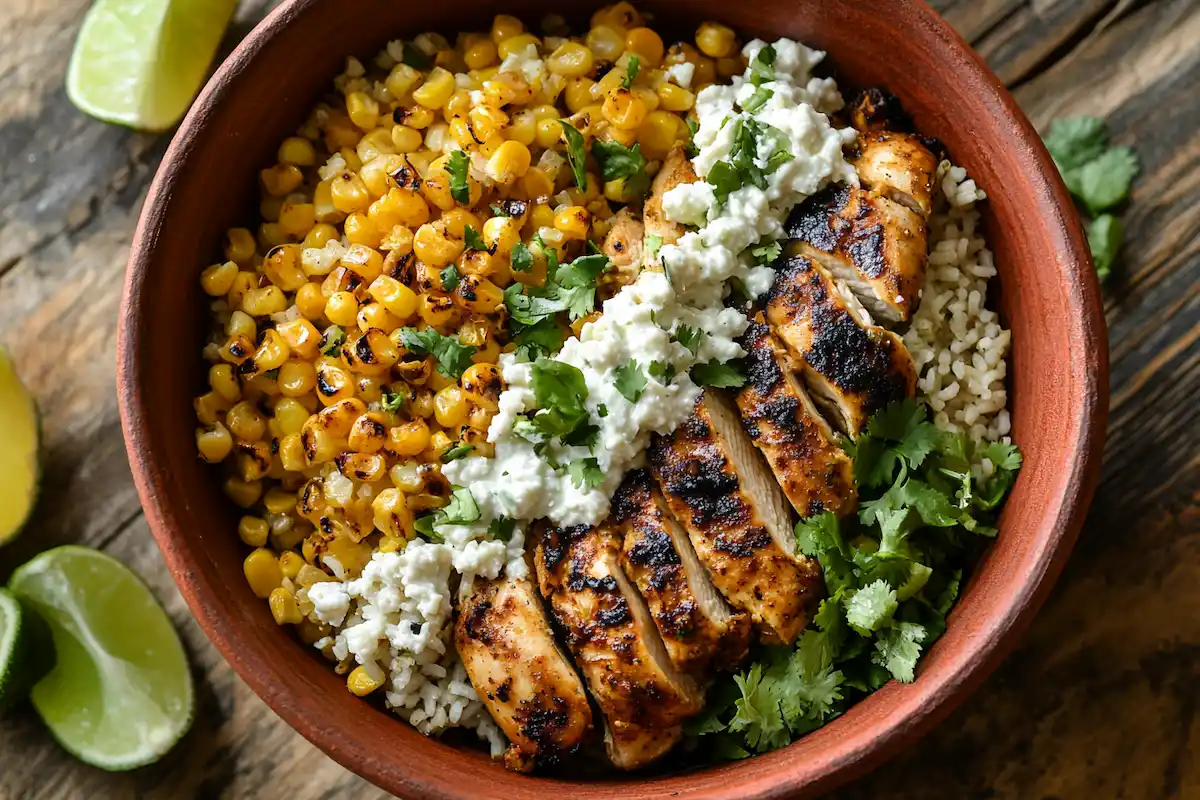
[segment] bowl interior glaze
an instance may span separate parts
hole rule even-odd
[[[129,457],[148,520],[178,584],[205,631],[246,682],[291,725],[347,767],[404,798],[690,797],[759,798],[816,794],[872,767],[942,719],[1005,655],[1049,590],[1074,541],[1096,481],[1106,413],[1107,351],[1098,288],[1072,206],[1038,137],[990,72],[947,25],[922,4],[905,0],[762,0],[752,3],[649,0],[638,7],[657,16],[659,29],[687,34],[703,19],[717,19],[743,33],[770,39],[787,36],[829,51],[843,89],[877,84],[897,93],[923,133],[938,137],[990,196],[984,212],[1000,270],[1001,310],[1013,331],[1010,394],[1015,436],[1026,462],[1001,521],[1001,532],[950,618],[948,631],[925,658],[914,685],[890,685],[786,750],[684,775],[626,775],[593,784],[514,775],[477,753],[424,738],[398,719],[351,696],[329,666],[276,625],[242,578],[243,547],[234,533],[237,515],[220,491],[215,473],[194,456],[192,397],[203,389],[202,349],[207,305],[196,280],[201,268],[217,259],[224,229],[249,219],[256,206],[256,175],[340,73],[346,56],[370,57],[389,39],[429,31],[485,29],[498,9],[533,21],[563,5],[532,0],[401,3],[394,0],[291,0],[265,20],[220,68],[178,131],[150,191],[132,249],[121,322],[118,384]],[[599,3],[579,3],[580,19]]]

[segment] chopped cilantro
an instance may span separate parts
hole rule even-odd
[[[476,231],[472,225],[467,224],[464,229],[464,241],[467,249],[487,252],[491,253],[495,250],[487,246],[478,231]]]
[[[648,375],[654,378],[660,383],[664,385],[669,384],[677,373],[676,367],[670,363],[655,360],[650,362],[647,368]]]
[[[468,444],[460,444],[447,449],[440,457],[440,460],[443,464],[452,462],[466,456],[474,449],[474,445]]]
[[[458,286],[460,279],[460,275],[455,265],[451,264],[444,268],[440,273],[440,278],[444,291],[451,292]]]
[[[600,254],[591,254],[579,257],[568,263],[559,265],[549,256],[554,250],[548,250],[548,277],[543,287],[525,287],[519,283],[512,284],[505,291],[505,301],[512,319],[523,325],[532,325],[565,310],[572,321],[585,316],[595,309],[596,280],[609,264],[607,256]]]
[[[523,242],[517,242],[513,247],[510,254],[510,261],[511,267],[514,272],[528,272],[532,268],[533,262],[532,252],[529,249]]]
[[[324,331],[320,344],[320,350],[323,355],[330,356],[335,355],[340,349],[346,340],[346,334],[340,326],[332,325]]]
[[[577,368],[564,362],[541,357],[533,363],[531,382],[538,410],[531,420],[535,429],[546,437],[568,437],[587,424],[588,414],[585,404],[588,392],[583,373]]]
[[[590,150],[600,169],[602,180],[607,181],[625,178],[628,191],[643,191],[649,186],[649,177],[645,172],[646,160],[640,149],[640,145],[636,143],[631,147],[627,147],[619,142],[595,140]]]
[[[693,116],[688,116],[685,121],[689,132],[688,141],[685,150],[685,154],[690,158],[695,158],[699,152],[699,148],[695,145],[694,138],[699,126],[697,121]]]
[[[505,517],[498,517],[489,522],[488,533],[493,540],[501,541],[506,543],[510,541],[515,530],[516,522],[514,519]]]
[[[776,52],[773,45],[768,44],[761,48],[749,65],[751,73],[751,83],[757,87],[766,82],[775,80],[774,64],[776,59]]]
[[[471,358],[477,350],[477,347],[462,345],[457,336],[445,336],[432,329],[417,330],[413,328],[402,328],[400,334],[401,343],[409,350],[419,355],[431,355],[438,361],[438,369],[443,375],[457,380],[472,363]]]
[[[469,489],[465,487],[456,486],[446,507],[439,512],[440,521],[451,524],[467,524],[477,521],[480,517],[480,511],[476,502]]]
[[[514,322],[510,323],[510,335],[517,348],[516,353],[518,360],[526,362],[534,361],[540,356],[552,355],[558,352],[566,338],[566,333],[553,317],[547,317],[531,325],[524,325]]]
[[[626,74],[622,81],[622,87],[627,89],[631,87],[639,71],[640,64],[640,60],[637,55],[631,55],[626,68]]]
[[[600,418],[606,418],[609,412],[607,406],[604,404],[599,404],[597,408],[597,413]]]
[[[397,392],[388,386],[384,386],[381,391],[382,396],[380,402],[383,410],[390,413],[396,413],[402,409],[405,404],[407,397],[405,393]]]
[[[762,189],[767,189],[767,176],[794,157],[787,149],[787,139],[779,129],[755,119],[737,118],[733,124],[733,147],[728,160],[713,164],[706,181],[713,186],[715,199],[718,205],[724,203],[729,194],[747,185]],[[764,167],[759,165],[759,149],[764,143],[772,149]]]
[[[450,189],[452,198],[457,202],[463,205],[470,205],[470,193],[468,181],[468,173],[469,163],[467,155],[461,150],[455,150],[450,155],[447,163],[444,168],[450,176]]]
[[[756,90],[741,106],[745,112],[753,114],[760,110],[774,94],[773,90],[760,86]]]
[[[564,118],[559,120],[567,145],[567,155],[577,186],[583,191],[587,192],[587,176],[585,163],[587,150],[583,134]]]
[[[703,329],[697,328],[692,328],[686,325],[679,325],[676,330],[674,336],[675,340],[685,347],[695,356],[707,335]]]
[[[574,460],[567,466],[567,473],[576,487],[584,489],[592,489],[603,483],[605,478],[604,472],[600,469],[597,459],[591,457]]]
[[[645,236],[644,246],[648,260],[655,260],[664,242],[663,237],[653,234]]]
[[[636,361],[631,361],[627,364],[614,369],[615,380],[614,382],[616,390],[631,403],[637,403],[647,384],[647,377],[645,372]]]
[[[702,386],[711,386],[717,388],[737,388],[745,385],[745,378],[731,362],[721,363],[713,361],[695,365],[691,371],[691,377],[696,384]]]
[[[783,248],[781,242],[777,241],[773,241],[751,247],[750,252],[751,258],[755,264],[761,266],[773,263],[782,253]]]
[[[437,514],[436,512],[422,515],[414,519],[414,529],[428,540],[436,542],[441,542],[445,540],[436,530],[435,526]]]

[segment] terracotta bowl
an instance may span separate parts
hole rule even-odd
[[[146,200],[129,262],[119,338],[119,394],[129,457],[151,529],[183,594],[205,631],[245,681],[288,723],[346,767],[404,798],[690,797],[759,798],[817,794],[880,763],[938,722],[995,667],[1025,629],[1069,554],[1097,479],[1106,414],[1107,346],[1097,283],[1069,197],[1035,131],[994,76],[951,28],[924,5],[910,0],[759,0],[753,3],[647,0],[639,7],[656,15],[658,28],[685,36],[710,17],[763,39],[789,36],[828,51],[844,88],[879,84],[898,94],[924,133],[938,137],[988,194],[987,223],[1000,270],[1000,304],[1013,333],[1011,400],[1014,434],[1027,459],[1001,521],[1000,534],[950,618],[948,630],[924,659],[914,685],[890,684],[824,728],[772,754],[683,775],[617,775],[599,784],[513,775],[478,753],[425,738],[401,720],[352,696],[324,661],[272,621],[266,604],[252,595],[241,573],[242,547],[234,533],[237,514],[221,493],[215,473],[194,456],[192,397],[202,390],[205,373],[199,357],[206,325],[206,303],[198,287],[198,272],[217,258],[224,229],[250,219],[256,208],[256,175],[330,85],[347,55],[370,56],[392,38],[433,30],[485,29],[498,9],[531,21],[564,8],[563,3],[528,0],[406,3],[395,0],[294,0],[286,2],[254,30],[216,73],[179,129]],[[581,16],[598,4],[579,3]]]

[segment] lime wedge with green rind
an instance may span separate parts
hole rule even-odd
[[[0,589],[0,717],[27,697],[32,686],[50,670],[54,662],[53,644],[44,622],[34,613],[23,607],[19,600],[4,589]]]
[[[200,88],[236,4],[236,0],[97,0],[84,18],[67,74],[67,94],[75,105],[83,111],[102,120],[144,130],[165,130],[180,120]]]
[[[158,761],[186,734],[194,714],[194,689],[184,650],[166,613],[141,580],[117,560],[92,549],[66,545],[41,554],[14,572],[7,588],[43,618],[51,629],[57,658],[54,668],[33,686],[30,696],[34,707],[61,745],[82,761],[107,770],[127,770]]]
[[[36,407],[32,397],[18,377],[11,359],[4,349],[0,348],[0,441],[0,541],[1,546],[15,538],[22,529],[35,504],[40,476],[39,461],[39,422]]]

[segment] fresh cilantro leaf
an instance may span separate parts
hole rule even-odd
[[[563,444],[569,446],[575,446],[592,447],[599,441],[599,427],[591,424],[581,424],[568,434],[564,434],[561,438]]]
[[[514,519],[503,517],[498,517],[489,522],[488,533],[493,540],[501,541],[506,543],[510,541],[515,530],[516,522]]]
[[[455,150],[449,156],[448,161],[444,168],[451,178],[450,185],[451,196],[454,200],[463,205],[470,205],[470,192],[468,180],[469,159],[463,150]]]
[[[428,513],[414,519],[414,530],[430,541],[439,542],[443,542],[444,538],[435,529],[436,513]]]
[[[402,48],[402,55],[401,60],[406,65],[422,71],[430,69],[434,62],[434,59],[412,43],[404,42]]]
[[[688,140],[685,149],[685,154],[690,158],[695,158],[699,153],[699,149],[695,144],[694,139],[695,135],[698,130],[698,122],[693,116],[688,116],[685,121],[689,132]]]
[[[759,51],[749,65],[751,73],[751,81],[755,86],[759,86],[763,83],[776,80],[774,65],[776,58],[776,52],[773,46],[768,44]]]
[[[600,169],[602,179],[606,181],[640,175],[645,175],[646,160],[640,149],[640,145],[635,143],[632,147],[627,147],[619,142],[596,140],[590,149]]]
[[[517,346],[517,358],[522,361],[533,361],[540,356],[552,355],[558,352],[565,340],[566,335],[562,327],[550,316],[531,325],[523,325],[514,322],[510,326],[510,333],[512,340]]]
[[[388,386],[383,386],[381,392],[381,399],[380,403],[383,410],[390,413],[396,413],[402,409],[405,404],[407,397],[406,393],[397,392]]]
[[[587,176],[585,163],[586,159],[586,146],[583,134],[564,118],[559,120],[566,141],[568,158],[577,186],[583,191],[587,192]]]
[[[452,462],[466,456],[474,449],[474,445],[470,444],[460,444],[447,449],[440,457],[440,460],[443,464]]]
[[[1106,126],[1103,120],[1095,117],[1077,116],[1053,121],[1043,141],[1062,172],[1074,170],[1100,156],[1107,147],[1108,136]]]
[[[753,114],[760,110],[774,94],[774,91],[760,85],[756,90],[741,106],[742,110],[748,113]]]
[[[771,264],[782,254],[783,247],[779,240],[758,245],[750,248],[751,257],[754,263],[759,266]]]
[[[1092,253],[1096,270],[1101,281],[1106,280],[1110,274],[1120,249],[1123,238],[1123,227],[1119,220],[1110,214],[1102,214],[1091,221],[1087,229],[1088,243]]]
[[[596,458],[582,458],[570,462],[567,469],[568,474],[575,486],[584,489],[592,489],[602,484],[605,479],[605,474],[600,468]]]
[[[649,376],[655,378],[660,384],[667,385],[677,375],[677,368],[672,364],[665,362],[654,360],[648,365],[647,370]]]
[[[736,276],[729,279],[728,284],[730,291],[730,296],[734,301],[745,303],[752,302],[754,299],[743,281]]]
[[[645,372],[636,361],[631,361],[627,364],[614,369],[615,381],[615,387],[620,394],[631,403],[637,403],[647,384],[647,377]]]
[[[597,408],[597,413],[600,418],[606,418],[609,412],[607,406],[604,404],[599,404]]]
[[[674,336],[675,340],[685,347],[695,356],[707,335],[703,329],[690,327],[686,325],[679,325],[676,330]]]
[[[432,329],[417,330],[413,328],[402,328],[400,334],[401,344],[412,352],[421,355],[431,355],[438,361],[438,370],[447,377],[457,380],[472,363],[471,358],[477,351],[476,347],[463,345],[456,336],[445,336]]]
[[[817,557],[827,552],[834,552],[849,555],[842,538],[837,516],[829,510],[819,515],[809,517],[798,522],[795,528],[798,549],[804,554],[810,557]]]
[[[464,230],[464,241],[467,249],[487,252],[492,253],[493,249],[489,248],[483,240],[479,232],[474,229],[474,227],[468,224]]]
[[[1075,192],[1093,215],[1097,215],[1119,204],[1128,196],[1133,179],[1139,171],[1139,161],[1130,147],[1119,147],[1110,149],[1079,168],[1075,181],[1079,190]]]
[[[558,287],[552,283],[544,287],[525,287],[519,283],[515,282],[504,290],[505,303],[511,320],[522,325],[531,326],[550,320],[558,313],[565,310],[565,304],[561,299]]]
[[[626,69],[626,75],[622,81],[622,87],[627,89],[631,87],[639,71],[640,64],[640,60],[637,55],[632,55],[629,60]]]
[[[981,450],[981,455],[991,461],[994,467],[999,470],[1007,470],[1012,471],[1020,468],[1024,458],[1016,445],[999,442],[988,442]]]
[[[584,404],[589,394],[582,371],[567,363],[542,357],[533,363],[531,382],[539,412],[533,417],[533,422],[539,431],[550,437],[565,437],[586,423],[588,415]]]
[[[658,253],[664,242],[661,236],[650,234],[645,237],[644,247],[649,261],[652,261],[657,258]]]
[[[734,679],[743,696],[735,702],[736,713],[727,728],[732,731],[744,731],[745,739],[750,748],[758,752],[766,752],[783,746],[791,742],[788,730],[784,722],[778,700],[762,686],[763,669],[761,664],[754,664],[746,675],[736,675]]]
[[[346,335],[343,329],[339,326],[335,325],[331,325],[324,333],[320,342],[320,350],[323,355],[332,356],[338,352],[346,340]]]
[[[721,161],[713,164],[705,180],[714,187],[714,198],[718,204],[723,203],[727,196],[742,187],[744,182],[731,162]]]
[[[511,267],[514,272],[528,272],[532,268],[533,262],[532,251],[522,242],[517,242],[513,247],[510,254],[510,261]]]
[[[447,506],[439,512],[439,521],[451,524],[468,524],[481,518],[480,511],[476,502],[469,489],[465,487],[455,486]]]
[[[911,683],[915,678],[915,669],[926,634],[925,628],[918,623],[900,622],[880,630],[876,635],[876,648],[872,656],[872,662],[884,668],[897,680],[904,683]]]
[[[596,308],[595,299],[597,278],[610,264],[608,257],[602,254],[591,254],[577,258],[566,264],[559,266],[555,271],[553,280],[559,290],[559,298],[572,321],[591,313]]]
[[[444,291],[449,292],[453,292],[458,285],[460,280],[460,275],[455,265],[451,264],[443,269],[440,274],[441,281]]]
[[[737,388],[745,385],[745,378],[732,362],[721,363],[714,361],[695,365],[691,371],[691,376],[696,385],[720,388]]]
[[[850,626],[861,635],[867,636],[890,621],[898,606],[897,594],[884,580],[876,580],[853,594],[846,604],[846,619]]]
[[[511,216],[505,208],[500,205],[494,204],[490,204],[489,207],[495,217],[507,217]]]

